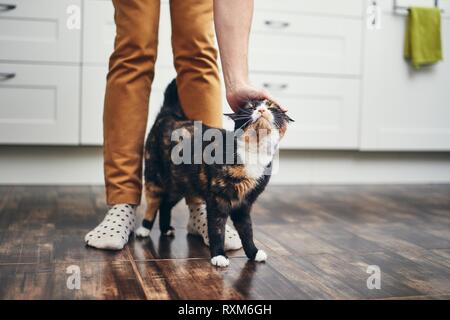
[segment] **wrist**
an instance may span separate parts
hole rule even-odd
[[[235,79],[231,80],[225,81],[225,86],[227,94],[228,93],[232,93],[238,91],[242,88],[248,87],[249,83],[247,78],[242,77],[242,78]]]

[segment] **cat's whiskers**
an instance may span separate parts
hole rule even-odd
[[[252,115],[238,115],[231,118],[235,119],[248,118]]]
[[[241,129],[251,121],[254,119],[251,118],[247,121],[237,129],[235,130],[237,130]]]

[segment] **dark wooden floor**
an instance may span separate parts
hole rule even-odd
[[[151,239],[143,240],[133,239],[122,252],[107,252],[85,247],[83,240],[84,234],[103,218],[105,210],[103,187],[0,187],[0,299],[244,299],[411,299],[450,298],[450,186],[424,186],[374,186],[270,187],[261,197],[254,210],[255,236],[257,244],[270,255],[266,264],[248,263],[241,250],[233,253],[229,269],[217,269],[209,264],[208,251],[199,239],[186,234],[187,211],[183,204],[178,205],[174,214],[175,238],[160,238],[158,229],[153,231]],[[66,286],[67,277],[66,270],[69,265],[78,265],[81,271],[81,290],[69,290]],[[368,265],[378,265],[381,270],[381,289],[369,290],[366,285]]]

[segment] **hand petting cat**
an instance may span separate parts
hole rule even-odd
[[[238,112],[239,109],[249,101],[254,100],[263,100],[267,99],[277,104],[284,112],[288,111],[286,108],[281,106],[272,96],[267,90],[257,88],[249,84],[245,83],[240,85],[235,85],[232,87],[227,89],[226,95],[227,101],[234,112]]]

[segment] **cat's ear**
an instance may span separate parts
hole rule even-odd
[[[285,115],[288,121],[290,122],[294,122],[296,121],[287,115]]]
[[[287,111],[282,111],[288,122],[295,122],[295,120],[294,120],[290,117],[287,115]]]

